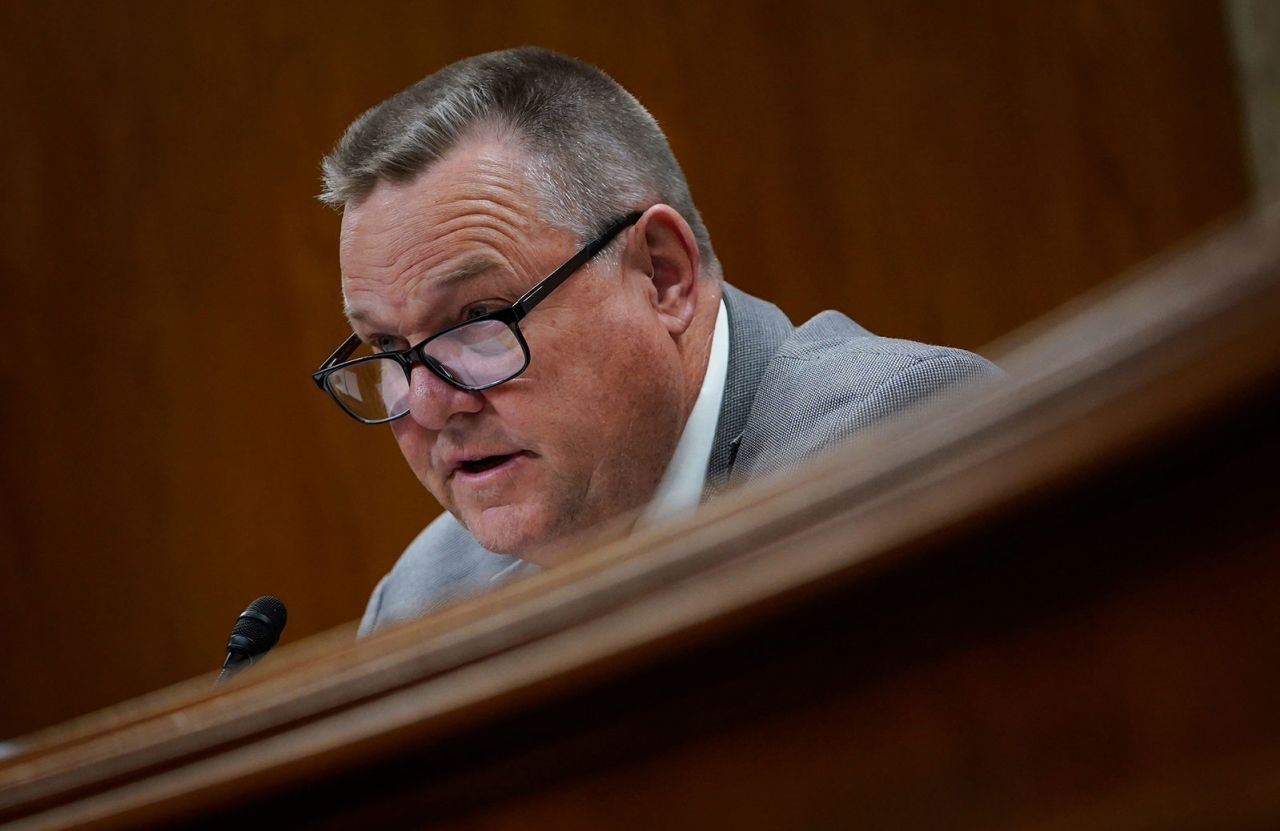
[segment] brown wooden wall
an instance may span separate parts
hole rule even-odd
[[[0,739],[214,668],[233,617],[257,593],[276,592],[290,604],[289,641],[356,617],[375,580],[437,508],[404,467],[386,430],[355,426],[317,392],[306,375],[347,334],[340,314],[335,249],[338,218],[315,202],[318,160],[356,113],[448,61],[487,49],[537,42],[597,62],[637,94],[668,129],[732,283],[775,299],[796,318],[837,306],[878,332],[977,348],[1233,209],[1247,197],[1233,81],[1219,4],[1208,2],[929,3],[661,3],[608,6],[593,2],[315,4],[298,2],[192,4],[19,1],[0,3],[0,322],[10,348],[0,366]]]

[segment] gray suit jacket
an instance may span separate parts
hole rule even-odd
[[[724,285],[724,300],[729,319],[730,341],[726,385],[709,464],[704,500],[729,486],[796,463],[883,418],[901,412],[951,384],[997,372],[986,360],[964,351],[875,336],[838,312],[826,311],[796,328],[776,306]],[[415,539],[372,593],[359,631],[363,635],[388,622],[413,617],[454,598],[478,592],[518,574],[538,570],[520,559],[488,552],[447,513],[436,519]]]

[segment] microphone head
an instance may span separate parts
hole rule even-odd
[[[252,658],[262,655],[275,645],[287,622],[287,612],[283,602],[272,596],[262,596],[252,602],[239,617],[233,629],[229,640],[228,649],[236,649],[245,653],[246,657]]]

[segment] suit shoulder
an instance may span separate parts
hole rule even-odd
[[[485,590],[494,576],[513,565],[515,558],[488,552],[450,514],[444,513],[428,525],[409,545],[371,595],[360,629],[360,634],[364,635],[389,622],[415,617],[450,600]]]
[[[951,386],[986,377],[1000,376],[999,370],[981,356],[958,349],[876,336],[838,312],[824,312],[796,329],[770,363],[759,387],[742,441],[734,477],[759,474],[793,464],[877,422],[904,412]]]
[[[999,375],[999,370],[983,357],[960,349],[874,335],[842,314],[828,310],[794,330],[767,369],[764,403],[780,404],[794,408],[845,409],[885,397],[904,405],[903,394],[915,400],[967,379]]]

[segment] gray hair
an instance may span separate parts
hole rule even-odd
[[[525,149],[527,170],[550,224],[569,230],[586,240],[620,215],[661,202],[673,206],[691,226],[706,271],[719,274],[708,232],[693,201],[683,173],[655,119],[619,84],[593,65],[544,49],[526,47],[478,55],[449,65],[361,114],[323,161],[324,202],[338,208],[361,200],[383,180],[402,182],[416,177],[466,138],[486,128],[508,133]]]

